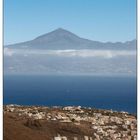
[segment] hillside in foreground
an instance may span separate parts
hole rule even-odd
[[[136,140],[137,134],[137,121],[136,116],[130,114],[126,112],[120,112],[109,110],[102,110],[91,108],[86,108],[78,106],[78,107],[71,106],[65,107],[56,107],[34,106],[29,106],[9,105],[5,105],[4,108],[4,140]]]

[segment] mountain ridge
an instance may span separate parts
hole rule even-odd
[[[5,45],[5,47],[10,48],[23,49],[21,48],[36,49],[50,49],[54,50],[61,49],[136,49],[136,39],[135,39],[131,41],[127,41],[123,43],[121,42],[116,42],[114,43],[110,42],[106,42],[104,43],[99,41],[95,41],[83,38],[80,37],[73,33],[62,28],[59,28],[55,30],[45,34],[39,36],[32,40],[19,43],[9,45]]]

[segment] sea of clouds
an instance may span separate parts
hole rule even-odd
[[[52,55],[56,56],[71,57],[94,57],[111,58],[121,56],[123,56],[136,55],[136,51],[134,50],[116,50],[118,51],[114,50],[90,50],[86,49],[82,50],[45,50],[29,49],[31,50],[25,49],[14,49],[4,48],[4,56],[8,56],[21,55],[25,56],[32,55]]]

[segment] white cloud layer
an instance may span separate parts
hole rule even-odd
[[[117,50],[119,51],[113,50],[39,50],[31,49],[33,50],[21,49],[23,50],[19,49],[14,49],[4,48],[4,55],[6,56],[21,55],[25,56],[32,55],[52,55],[56,56],[73,57],[98,57],[107,58],[111,58],[119,56],[123,56],[136,55],[136,51],[132,50],[134,51],[126,50]]]
[[[8,48],[4,48],[4,55],[7,56],[12,56],[14,52],[13,50]]]

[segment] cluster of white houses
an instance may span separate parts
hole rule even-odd
[[[137,138],[137,120],[135,116],[130,114],[126,112],[120,112],[109,110],[100,110],[89,108],[84,108],[79,106],[77,107],[72,106],[64,107],[53,107],[51,108],[42,106],[28,106],[10,105],[6,105],[4,108],[4,113],[11,112],[16,114],[20,117],[30,118],[36,120],[59,121],[57,122],[64,123],[72,123],[76,125],[81,125],[81,121],[87,123],[94,132],[93,136],[89,136],[87,135],[83,136],[83,140],[136,140]],[[58,135],[53,137],[52,139],[57,140],[68,140],[68,138],[69,137],[58,134]],[[73,140],[78,140],[78,137],[73,137]]]

